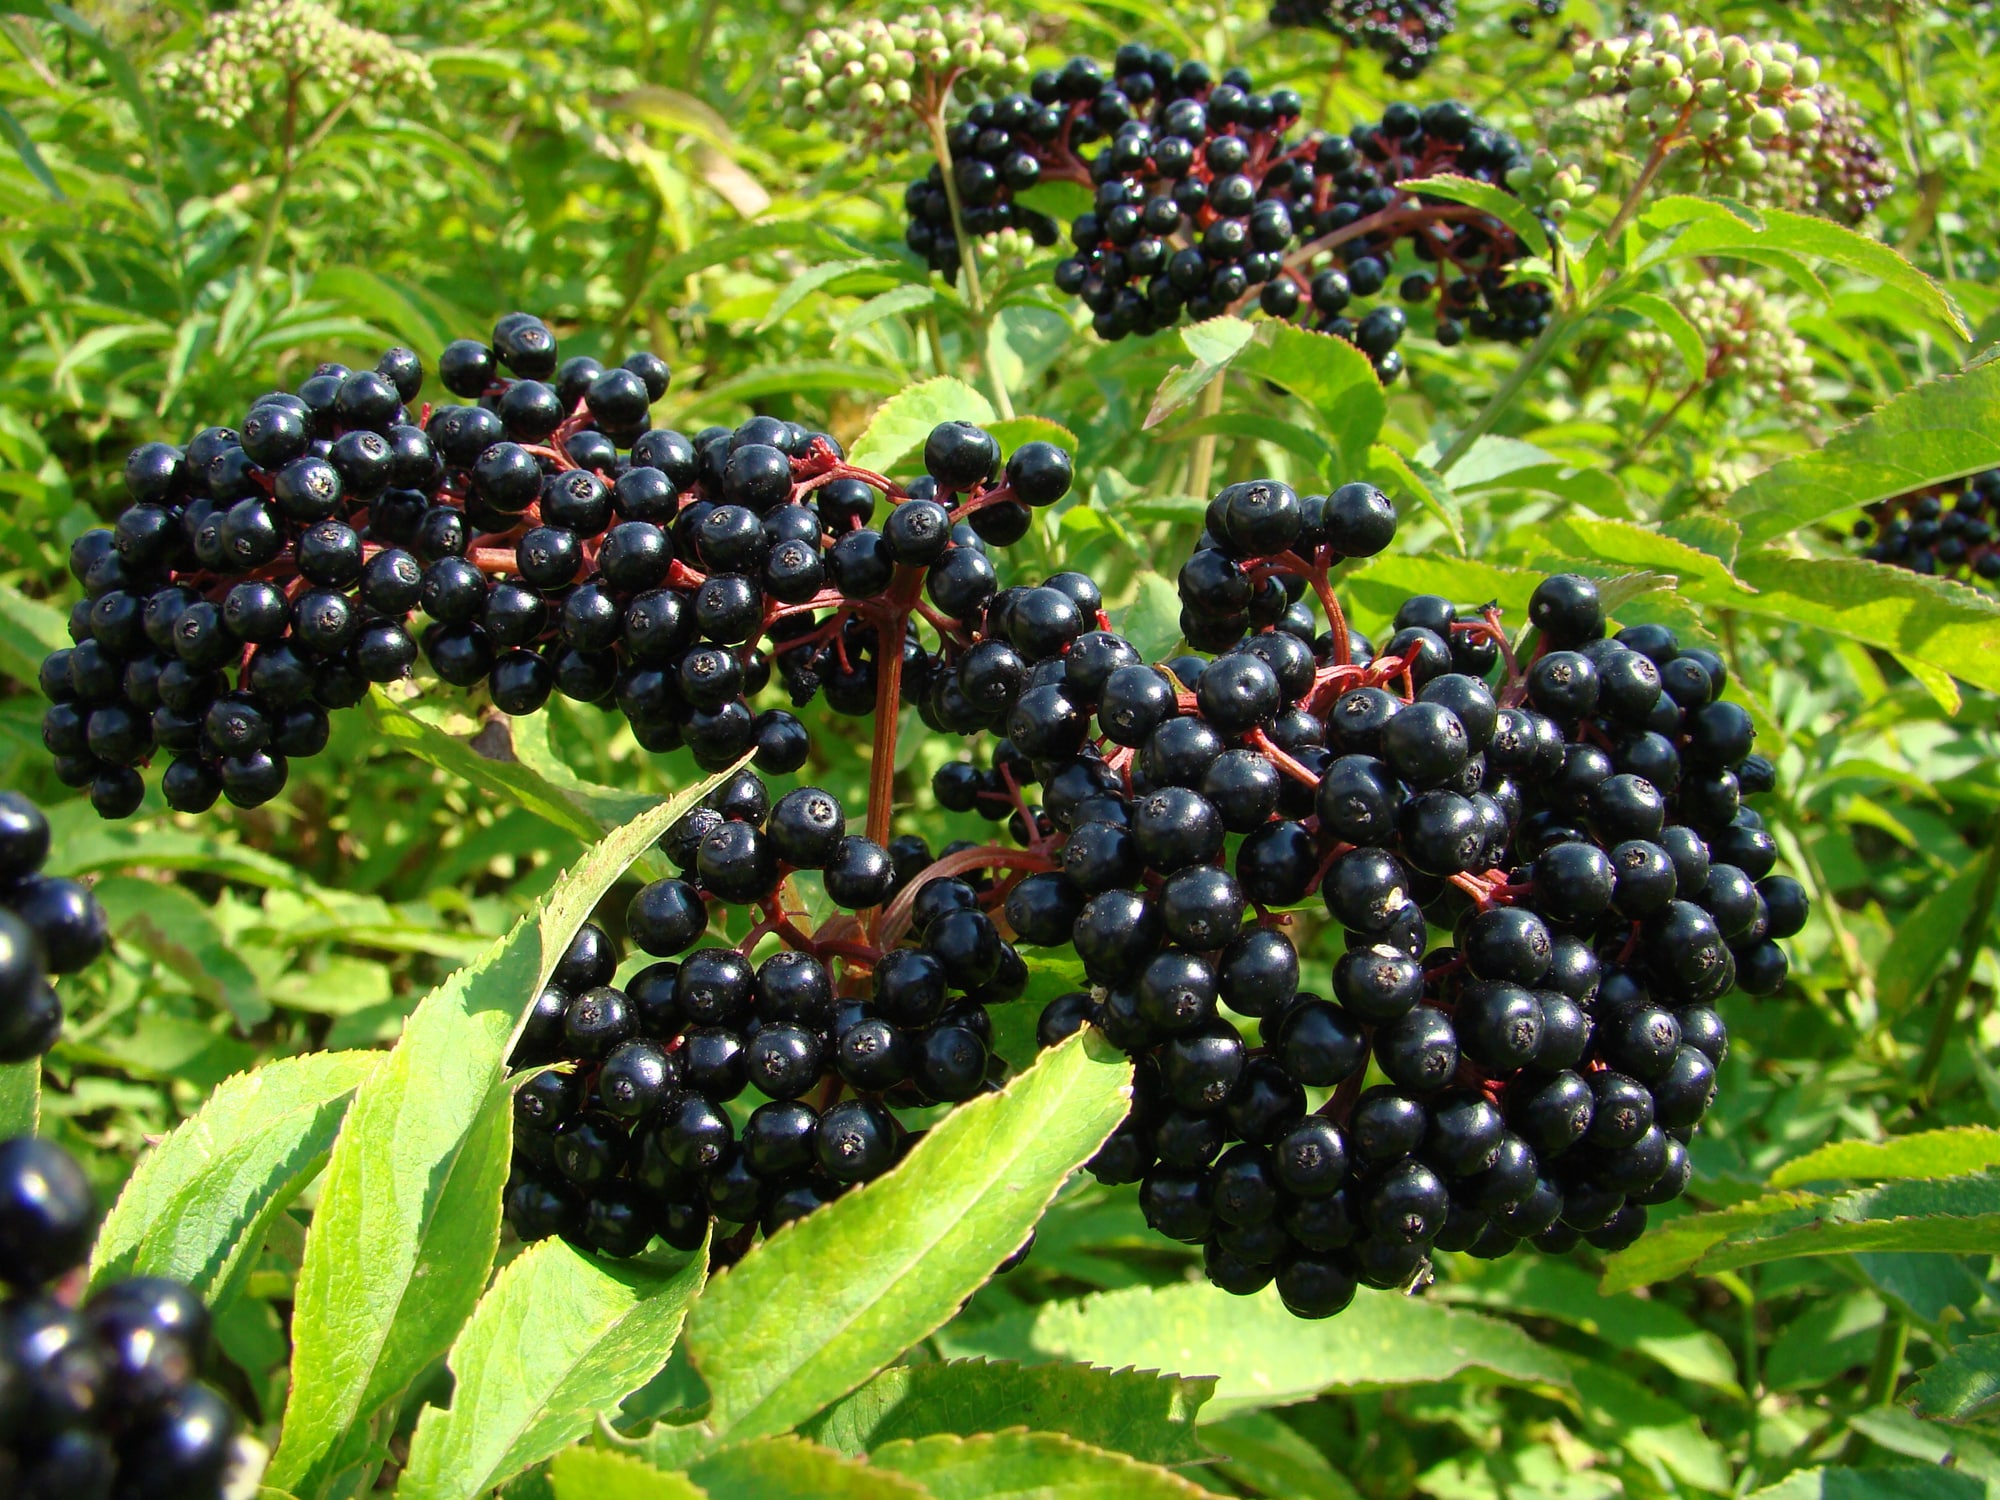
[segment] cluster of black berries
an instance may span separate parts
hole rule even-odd
[[[64,1013],[49,976],[73,973],[102,955],[109,941],[106,915],[94,895],[76,881],[40,873],[50,849],[50,828],[42,812],[19,793],[0,793],[0,1063],[21,1063],[49,1051],[59,1035]]]
[[[1925,575],[1971,577],[1988,581],[2000,579],[2000,546],[1996,546],[1996,525],[2000,525],[2000,468],[1873,503],[1853,526],[1852,535],[1865,544],[1863,557]]]
[[[224,1400],[198,1379],[209,1346],[210,1320],[202,1301],[180,1283],[146,1276],[107,1284],[73,1307],[60,1296],[57,1284],[85,1265],[98,1218],[90,1185],[75,1160],[53,1143],[22,1136],[0,1144],[0,1278],[9,1296],[0,1309],[0,1493],[23,1500],[218,1500],[231,1473],[237,1420]]]
[[[1123,123],[1089,167],[1096,203],[1071,226],[1076,253],[1056,266],[1056,284],[1092,308],[1095,330],[1106,339],[1157,332],[1185,316],[1197,321],[1246,306],[1253,292],[1262,311],[1344,337],[1368,354],[1385,382],[1400,373],[1407,313],[1393,300],[1363,311],[1355,304],[1393,287],[1402,303],[1437,301],[1437,337],[1449,346],[1472,334],[1521,341],[1540,333],[1552,304],[1546,288],[1509,277],[1524,248],[1513,231],[1489,215],[1401,188],[1399,182],[1441,174],[1463,175],[1508,190],[1508,172],[1525,161],[1519,144],[1452,101],[1421,108],[1399,103],[1348,133],[1287,139],[1301,105],[1293,91],[1252,92],[1248,77],[1234,70],[1218,83],[1158,102],[1147,117]],[[1408,262],[1399,268],[1399,247],[1408,244]]]
[[[633,944],[657,960],[616,989],[617,952],[600,928],[585,926],[535,1006],[512,1062],[522,1068],[559,1064],[529,1077],[517,1093],[514,1175],[506,1197],[509,1221],[524,1240],[562,1234],[615,1257],[636,1254],[656,1235],[675,1248],[696,1249],[713,1219],[734,1227],[719,1253],[725,1256],[895,1165],[914,1138],[891,1110],[969,1100],[999,1076],[987,1006],[1019,999],[1029,971],[981,903],[997,903],[990,881],[935,877],[885,914],[880,948],[832,928],[810,936],[793,927],[781,883],[792,871],[813,870],[841,908],[880,908],[935,862],[925,841],[907,834],[885,847],[845,832],[846,811],[832,794],[807,786],[771,802],[760,779],[742,771],[661,841],[681,875],[649,883],[632,901],[625,920]],[[755,909],[759,921],[739,946],[695,946],[709,927],[708,903]],[[726,1106],[749,1089],[761,1100],[738,1125]],[[758,939],[775,932],[786,945],[753,965]]]
[[[1067,493],[1069,458],[1045,442],[1022,445],[1003,468],[992,436],[963,423],[940,426],[925,449],[931,472],[883,531],[867,525],[889,481],[849,466],[833,438],[766,416],[688,436],[646,425],[669,373],[651,354],[608,369],[586,356],[559,361],[556,341],[536,318],[509,314],[486,343],[462,340],[444,350],[439,375],[467,403],[410,411],[424,373],[414,353],[392,349],[372,372],[323,365],[296,393],[261,397],[238,430],[206,428],[184,450],[155,442],[133,452],[125,471],[133,503],[113,528],[86,533],[71,555],[87,594],[70,615],[74,642],[44,662],[44,739],[66,784],[87,787],[100,814],[126,817],[141,804],[140,766],[165,751],[164,798],[176,810],[265,803],[285,786],[289,760],[325,747],[330,712],[409,672],[421,654],[443,682],[485,687],[502,713],[533,713],[554,694],[617,708],[649,751],[688,747],[699,765],[719,769],[753,748],[767,771],[796,770],[808,748],[800,722],[786,709],[750,710],[773,668],[759,641],[771,638],[796,703],[825,686],[836,709],[872,710],[878,625],[892,582],[906,606],[921,591],[954,617],[993,587],[983,548],[1019,538],[1029,510]],[[978,509],[961,527],[944,504],[957,498]]]
[[[1359,1284],[1410,1285],[1438,1247],[1499,1256],[1527,1239],[1546,1250],[1627,1245],[1689,1179],[1685,1143],[1710,1102],[1727,1035],[1713,1005],[1731,988],[1769,994],[1787,977],[1779,940],[1806,920],[1803,888],[1772,872],[1775,844],[1742,798],[1773,785],[1719,657],[1647,625],[1608,638],[1594,585],[1565,574],[1535,592],[1536,654],[1517,665],[1493,608],[1464,612],[1438,596],[1407,600],[1380,650],[1350,631],[1326,580],[1330,566],[1386,547],[1396,526],[1388,498],[1365,484],[1305,498],[1273,480],[1224,489],[1180,578],[1185,636],[1213,656],[1150,665],[1056,584],[998,593],[958,668],[958,692],[1007,726],[989,771],[949,765],[934,780],[940,802],[1005,817],[1020,844],[1002,909],[1019,943],[1074,947],[1094,988],[1055,1000],[1039,1022],[1045,1045],[1092,1022],[1137,1061],[1134,1111],[1094,1163],[1101,1180],[1138,1183],[1148,1222],[1169,1237],[1203,1245],[1210,1279],[1240,1293],[1272,1283],[1300,1315],[1337,1313]],[[1329,997],[1303,991],[1291,926],[1314,895],[1345,934]]]
[[[1392,77],[1408,80],[1419,76],[1435,58],[1443,39],[1457,27],[1456,0],[1274,0],[1269,17],[1273,28],[1318,28],[1333,32],[1351,46],[1365,46],[1384,54],[1384,68]]]

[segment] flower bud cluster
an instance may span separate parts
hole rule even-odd
[[[1509,169],[1505,176],[1506,185],[1531,207],[1551,221],[1561,223],[1576,206],[1593,198],[1599,189],[1599,182],[1588,174],[1582,161],[1573,154],[1556,155],[1545,148],[1537,148],[1531,158]]]
[[[1595,41],[1576,50],[1567,87],[1573,101],[1614,95],[1621,97],[1624,141],[1643,150],[1662,144],[1691,144],[1670,157],[1666,179],[1678,186],[1703,188],[1746,199],[1754,198],[1776,159],[1807,154],[1823,117],[1813,92],[1820,78],[1820,63],[1788,42],[1755,42],[1700,26],[1685,26],[1669,14],[1632,35]]]
[[[998,15],[982,10],[929,8],[885,22],[876,19],[811,31],[797,53],[781,65],[780,97],[788,126],[797,130],[818,117],[841,134],[873,139],[883,151],[907,149],[921,140],[924,128],[916,110],[938,107],[947,88],[962,102],[1003,93],[1028,78],[1025,31]]]
[[[158,87],[188,104],[198,120],[229,130],[294,85],[319,84],[343,95],[356,94],[372,98],[430,94],[435,85],[425,61],[381,33],[346,23],[329,7],[306,0],[252,0],[246,7],[211,15],[198,47],[162,62],[154,75]]]
[[[1670,292],[1669,299],[1697,330],[1708,352],[1707,382],[1736,381],[1753,403],[1800,406],[1812,397],[1813,362],[1804,341],[1788,327],[1788,306],[1749,278],[1724,273],[1709,280],[1681,285]],[[1669,358],[1672,349],[1665,335],[1648,329],[1631,336],[1630,346],[1647,358]]]

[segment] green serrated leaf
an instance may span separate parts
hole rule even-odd
[[[1337,450],[1345,470],[1338,481],[1367,472],[1370,454],[1387,414],[1387,398],[1367,356],[1349,341],[1277,319],[1254,324],[1254,335],[1235,358],[1235,367],[1247,374],[1277,384],[1315,409],[1321,428]]]
[[[1278,1500],[1360,1500],[1360,1491],[1331,1465],[1326,1456],[1296,1429],[1269,1411],[1243,1411],[1225,1420],[1204,1425],[1201,1436],[1211,1449],[1227,1458],[1220,1471],[1235,1483]]]
[[[955,1325],[940,1341],[949,1353],[1028,1359],[1057,1357],[1218,1378],[1217,1391],[1201,1415],[1211,1421],[1239,1410],[1288,1404],[1325,1391],[1376,1389],[1452,1378],[1465,1370],[1482,1370],[1506,1382],[1565,1390],[1571,1378],[1562,1360],[1512,1324],[1423,1299],[1365,1290],[1340,1318],[1304,1323],[1289,1314],[1273,1290],[1238,1299],[1202,1283],[1163,1287],[1137,1287],[1071,1301],[1053,1302],[982,1325]]]
[[[185,982],[192,993],[227,1010],[245,1032],[271,1017],[272,1008],[255,973],[239,958],[209,908],[184,887],[124,876],[110,876],[99,881],[94,888],[118,938],[143,952]]]
[[[865,430],[852,447],[848,460],[856,466],[885,474],[898,466],[923,443],[933,428],[946,421],[962,420],[984,425],[996,419],[989,401],[971,386],[953,377],[941,376],[907,388],[878,407]]]
[[[1607,1261],[1603,1285],[1607,1293],[1627,1290],[1688,1271],[1706,1274],[1790,1258],[1868,1251],[1985,1254],[2000,1252],[2000,1173],[1986,1172],[1958,1177],[1894,1182],[1835,1195],[1776,1192],[1731,1208],[1674,1219]]]
[[[1742,525],[1745,540],[1754,546],[1823,519],[1876,501],[2000,465],[2000,359],[1987,358],[1957,373],[1943,375],[1909,388],[1866,417],[1840,430],[1819,449],[1778,463],[1753,478],[1724,502],[1728,513]]]
[[[1748,591],[1717,558],[1667,534],[1631,522],[1597,519],[1576,514],[1556,518],[1547,529],[1552,540],[1571,554],[1622,568],[1649,569],[1681,579],[1706,583],[1718,591]]]
[[[1324,483],[1343,483],[1336,452],[1324,438],[1306,428],[1278,417],[1253,412],[1224,412],[1192,421],[1169,435],[1169,441],[1181,441],[1205,435],[1230,436],[1265,442],[1292,454],[1311,466],[1311,472]]]
[[[1179,333],[1183,343],[1194,357],[1194,365],[1174,367],[1158,388],[1142,426],[1150,430],[1195,397],[1249,345],[1256,328],[1247,320],[1222,316],[1184,327]]]
[[[1066,427],[1047,418],[1028,415],[986,423],[985,428],[1000,443],[1003,454],[1010,454],[1024,444],[1033,441],[1045,441],[1060,447],[1075,460],[1079,457],[1081,445],[1078,435]]]
[[[548,1473],[555,1500],[707,1500],[705,1492],[683,1473],[665,1471],[626,1454],[602,1448],[573,1447],[556,1458]]]
[[[689,1466],[689,1475],[712,1500],[930,1500],[929,1491],[916,1481],[793,1436],[770,1436],[724,1448]]]
[[[719,1435],[748,1436],[786,1431],[852,1390],[942,1323],[1024,1239],[1065,1177],[1091,1156],[1126,1112],[1130,1086],[1129,1064],[1092,1031],[1051,1049],[1001,1091],[962,1105],[933,1127],[895,1170],[782,1230],[710,1284],[689,1321],[688,1348],[714,1399],[708,1423]]]
[[[885,319],[905,314],[929,306],[937,300],[937,290],[929,284],[906,284],[891,288],[869,299],[835,321],[832,331],[835,339],[844,338]]]
[[[251,1268],[273,1220],[317,1172],[330,1151],[355,1092],[385,1060],[381,1053],[348,1051],[279,1059],[221,1083],[203,1106],[142,1159],[103,1222],[89,1269],[93,1287],[134,1275],[161,1275],[183,1282],[214,1305],[226,1302]]]
[[[504,720],[492,721],[470,740],[448,733],[440,724],[441,711],[428,703],[408,706],[397,703],[379,687],[372,690],[366,705],[377,734],[426,762],[477,787],[502,796],[585,842],[596,838],[600,830],[595,821],[541,775],[514,759],[511,741],[491,724],[504,725]]]
[[[1932,1418],[1962,1419],[2000,1399],[2000,1332],[1973,1336],[1947,1351],[1925,1372],[1908,1393],[1921,1414]]]
[[[763,332],[782,320],[788,313],[815,293],[844,277],[858,273],[892,268],[896,264],[873,256],[825,262],[809,267],[786,280],[778,295],[757,326],[757,332]]]
[[[505,1060],[533,999],[598,899],[672,823],[741,766],[709,778],[616,832],[591,849],[530,914],[480,960],[452,975],[417,1006],[388,1062],[361,1087],[331,1156],[299,1278],[292,1329],[296,1354],[282,1437],[271,1467],[272,1481],[310,1500],[366,1455],[373,1415],[400,1399],[412,1379],[448,1349],[484,1287],[498,1238],[501,1188],[508,1166],[511,1097],[504,1080]]]
[[[971,1436],[944,1435],[888,1443],[870,1454],[871,1465],[915,1479],[938,1500],[1201,1500],[1210,1493],[1168,1470],[1058,1434],[1042,1432],[1009,1432]]]
[[[1983,1126],[1961,1126],[1910,1134],[1879,1142],[1851,1141],[1830,1144],[1787,1163],[1771,1173],[1770,1187],[1783,1189],[1814,1182],[1846,1180],[1885,1180],[1952,1177],[2000,1166],[2000,1130]]]
[[[456,1379],[449,1408],[427,1407],[420,1416],[396,1494],[409,1500],[469,1500],[588,1433],[601,1413],[611,1410],[666,1366],[691,1300],[705,1279],[706,1245],[675,1272],[639,1262],[607,1263],[553,1238],[533,1245],[504,1269],[475,1309],[447,1359]]]
[[[1396,185],[1398,189],[1427,198],[1438,198],[1476,208],[1500,220],[1513,230],[1536,255],[1546,258],[1553,252],[1545,227],[1533,210],[1517,196],[1495,185],[1448,173],[1400,181]]]
[[[1173,654],[1181,639],[1179,594],[1173,583],[1156,573],[1149,571],[1139,574],[1137,595],[1120,617],[1118,629],[1147,662],[1158,662]]]
[[[1200,1461],[1204,1451],[1193,1430],[1197,1411],[1207,1399],[1214,1382],[1132,1370],[1111,1371],[1077,1363],[1019,1364],[1009,1361],[967,1360],[892,1367],[802,1429],[805,1435],[843,1452],[864,1452],[887,1442],[945,1434],[968,1435],[1011,1428],[1060,1433],[1155,1464],[1172,1465]]]

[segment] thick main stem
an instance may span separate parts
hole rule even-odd
[[[1959,936],[1960,956],[1933,1014],[1932,1026],[1912,1086],[1913,1108],[1919,1111],[1928,1106],[1936,1078],[1979,957],[2000,891],[2000,808],[1996,810],[1986,826],[1987,845],[1970,912]]]
[[[1197,438],[1191,461],[1188,492],[1198,498],[1209,497],[1218,438],[1214,432],[1207,432]],[[1220,413],[1227,370],[1218,369],[1202,393],[1198,410],[1201,417],[1212,417]]]

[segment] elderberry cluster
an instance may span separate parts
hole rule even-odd
[[[1870,560],[1926,575],[1968,577],[1990,582],[2000,578],[2000,546],[1995,546],[1996,528],[2000,528],[2000,468],[1873,503],[1853,525],[1852,536],[1865,544],[1861,554]]]
[[[1421,109],[1399,102],[1347,134],[1288,137],[1301,105],[1292,90],[1253,93],[1248,77],[1234,70],[1219,82],[1157,104],[1150,118],[1124,123],[1089,166],[1096,204],[1071,226],[1077,253],[1056,267],[1056,285],[1093,309],[1095,330],[1106,339],[1157,332],[1185,316],[1197,321],[1244,306],[1254,291],[1261,310],[1343,337],[1368,354],[1385,382],[1400,373],[1408,314],[1394,301],[1362,311],[1355,301],[1376,297],[1393,283],[1400,302],[1415,305],[1437,298],[1436,337],[1449,346],[1472,334],[1521,341],[1542,330],[1552,303],[1546,287],[1509,277],[1524,248],[1512,230],[1488,215],[1397,186],[1441,173],[1469,177],[1511,192],[1529,162],[1518,143],[1453,101]]]
[[[1384,70],[1397,79],[1415,79],[1434,61],[1442,41],[1457,27],[1456,0],[1274,0],[1269,17],[1272,27],[1316,27],[1338,34],[1349,46],[1365,46],[1384,55]],[[1552,0],[1540,0],[1544,14],[1556,13],[1546,8]]]
[[[790,927],[780,883],[793,871],[817,871],[831,900],[847,910],[882,906],[935,861],[924,840],[908,834],[884,847],[845,833],[846,811],[830,792],[805,786],[772,802],[759,778],[743,771],[670,831],[661,844],[681,874],[648,884],[631,902],[625,921],[633,942],[656,961],[616,988],[617,951],[600,928],[585,926],[533,1007],[513,1064],[540,1068],[517,1092],[514,1175],[506,1198],[509,1221],[524,1240],[563,1234],[613,1256],[635,1255],[656,1235],[681,1250],[698,1248],[713,1219],[730,1226],[734,1251],[895,1165],[914,1138],[891,1110],[967,1101],[998,1075],[987,1007],[1019,999],[1029,971],[985,908],[990,881],[935,877],[887,916],[881,950],[831,935],[813,939]],[[708,904],[752,907],[762,920],[740,946],[697,946],[709,926]],[[752,965],[757,936],[775,930],[791,944]],[[738,1124],[726,1106],[750,1089],[762,1100]],[[833,971],[838,956],[850,975],[870,971],[859,998]]]
[[[782,773],[803,764],[807,737],[790,711],[748,707],[772,676],[767,636],[796,707],[824,688],[837,712],[874,711],[882,599],[893,584],[956,618],[996,587],[985,549],[1023,535],[1032,505],[1053,503],[1071,484],[1068,455],[1046,443],[1024,443],[1004,464],[992,436],[966,424],[942,424],[925,446],[927,472],[880,531],[867,525],[889,482],[848,465],[834,439],[767,416],[687,435],[648,426],[649,408],[668,388],[666,364],[644,353],[608,369],[586,356],[560,360],[556,340],[537,318],[512,313],[485,343],[462,339],[444,349],[439,376],[465,402],[411,412],[424,374],[413,352],[392,349],[371,372],[324,365],[295,392],[260,397],[238,429],[206,428],[183,449],[151,442],[125,465],[131,504],[114,527],[84,534],[70,561],[87,594],[69,618],[73,642],[44,661],[44,740],[66,785],[85,786],[105,817],[134,813],[145,794],[139,768],[165,752],[164,799],[178,811],[263,804],[284,788],[290,759],[318,754],[330,736],[329,714],[408,674],[421,656],[444,683],[485,689],[500,712],[531,714],[556,694],[618,709],[648,751],[688,747],[699,765],[718,770],[754,748],[761,768]],[[977,508],[961,526],[946,501]]]
[[[1780,940],[1805,922],[1804,889],[1772,871],[1776,846],[1742,798],[1773,786],[1719,656],[1643,624],[1609,637],[1594,585],[1570,574],[1545,580],[1529,604],[1537,650],[1517,663],[1492,606],[1468,612],[1437,596],[1408,599],[1380,650],[1347,628],[1326,571],[1386,547],[1396,528],[1390,501],[1366,484],[1304,498],[1274,480],[1225,488],[1179,581],[1191,655],[1151,666],[1058,582],[996,594],[958,668],[958,693],[1007,727],[989,770],[951,764],[933,779],[941,803],[1006,818],[1023,851],[1002,909],[1019,943],[1074,947],[1092,988],[1055,999],[1038,1022],[1043,1045],[1094,1023],[1138,1064],[1133,1111],[1093,1164],[1101,1181],[1138,1183],[1147,1220],[1167,1237],[1202,1245],[1210,1280],[1240,1294],[1271,1284],[1304,1317],[1339,1312],[1359,1284],[1402,1287],[1421,1278],[1434,1247],[1502,1255],[1528,1239],[1544,1250],[1628,1244],[1689,1179],[1686,1142],[1710,1103],[1727,1036],[1714,1004],[1733,987],[1765,995],[1787,978]],[[1328,997],[1304,990],[1293,930],[1314,895],[1343,936]]]
[[[219,1500],[231,1475],[237,1423],[226,1401],[198,1380],[210,1342],[210,1315],[200,1299],[180,1283],[152,1276],[105,1283],[75,1307],[57,1285],[85,1264],[98,1218],[90,1185],[79,1165],[54,1143],[22,1136],[0,1143],[0,1279],[9,1295],[0,1312],[0,1493],[26,1500]]]
[[[95,896],[78,882],[41,873],[50,849],[50,826],[41,811],[19,793],[0,793],[0,1063],[22,1063],[49,1051],[60,1033],[64,1011],[49,976],[73,973],[101,956],[109,941],[106,915]]]

